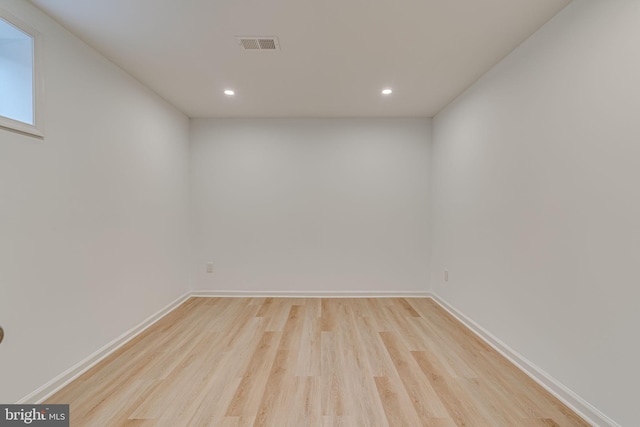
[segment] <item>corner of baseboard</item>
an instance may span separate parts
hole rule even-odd
[[[429,292],[429,297],[458,320],[473,333],[507,359],[519,369],[572,410],[587,422],[595,427],[621,427],[621,426],[549,374],[510,347],[502,341],[433,292]]]

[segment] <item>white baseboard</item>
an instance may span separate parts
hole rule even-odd
[[[268,297],[291,298],[425,298],[429,296],[430,292],[408,291],[312,291],[225,291],[202,290],[198,291],[192,291],[191,296],[196,297]]]
[[[510,347],[441,298],[433,293],[429,293],[429,297],[452,315],[481,339],[505,357],[517,367],[594,427],[621,427],[619,425],[574,392]]]
[[[42,402],[65,386],[114,352],[165,316],[179,306],[191,296],[191,293],[186,293],[157,312],[150,316],[135,327],[124,333],[77,364],[59,375],[33,392],[19,400],[18,404],[32,403],[37,404]]]

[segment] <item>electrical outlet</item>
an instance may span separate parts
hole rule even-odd
[[[449,272],[448,270],[444,270],[444,281],[447,282],[449,281]]]
[[[208,273],[213,273],[213,262],[207,262],[206,267],[207,274]]]

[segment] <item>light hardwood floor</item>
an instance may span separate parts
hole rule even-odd
[[[259,426],[281,427],[332,426],[446,427],[463,426],[589,426],[585,422],[479,339],[430,299],[191,298],[149,329],[50,398],[47,403],[71,403],[71,426],[165,426],[169,427],[192,426],[232,427]]]

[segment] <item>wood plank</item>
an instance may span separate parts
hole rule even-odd
[[[265,332],[256,350],[253,355],[249,365],[243,376],[242,380],[227,411],[227,417],[255,416],[263,396],[269,373],[273,364],[282,333],[276,332]]]

